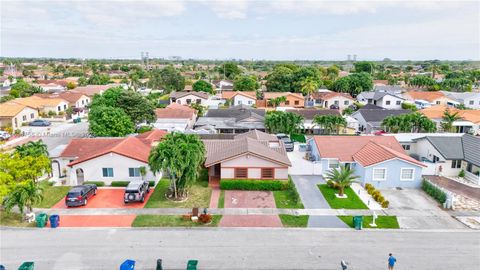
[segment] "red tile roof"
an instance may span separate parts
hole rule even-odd
[[[137,160],[147,163],[151,147],[151,142],[160,140],[166,133],[166,132],[159,130],[152,130],[152,131],[141,134],[135,137],[119,138],[92,138],[72,139],[72,140],[61,154],[60,157],[69,157],[76,158],[67,165],[72,166],[109,153],[113,153]]]
[[[173,103],[168,106],[167,107],[162,109],[160,108],[155,109],[155,112],[157,119],[192,119],[194,116],[196,111],[190,107],[174,103]]]
[[[353,100],[353,98],[350,94],[346,93],[332,92],[316,92],[312,94],[312,97],[315,99],[319,99],[326,100],[337,97],[342,97]]]
[[[315,136],[314,140],[321,157],[324,158],[337,158],[341,162],[350,162],[355,161],[359,163],[363,166],[368,166],[391,159],[397,158],[422,166],[423,164],[406,155],[402,147],[393,136]]]

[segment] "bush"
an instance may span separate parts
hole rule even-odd
[[[301,202],[300,196],[295,186],[295,185],[290,176],[289,175],[288,185],[288,189],[291,195],[291,197],[294,203],[297,204],[299,202]]]
[[[57,115],[56,112],[52,111],[48,111],[48,116],[52,117],[53,116]]]
[[[127,185],[131,182],[129,181],[112,181],[111,184],[112,187],[124,187],[129,186]],[[155,185],[155,181],[149,181],[149,187],[154,187]]]
[[[462,177],[465,177],[465,171],[463,169],[459,172],[458,177],[464,178]]]
[[[266,191],[285,190],[289,190],[289,185],[288,181],[276,180],[250,180],[238,179],[226,180],[224,179],[220,181],[220,188],[224,190],[261,190]]]
[[[198,221],[201,223],[206,224],[210,222],[211,222],[212,218],[212,215],[208,214],[202,214],[198,217]]]
[[[367,190],[374,189],[373,185],[369,183],[368,183],[366,184],[365,185],[365,189]]]
[[[86,184],[94,184],[98,187],[102,187],[106,185],[105,184],[103,181],[87,181],[83,183]]]
[[[383,201],[381,204],[382,208],[388,208],[389,204],[389,201],[387,200]]]
[[[377,202],[380,204],[382,204],[385,200],[385,198],[381,195],[380,194],[377,198]]]
[[[292,141],[302,143],[306,143],[305,135],[299,134],[291,134],[290,137]]]
[[[438,202],[443,203],[445,202],[447,198],[447,194],[442,190],[431,183],[429,181],[423,180],[422,185],[422,189],[433,198],[438,201]]]

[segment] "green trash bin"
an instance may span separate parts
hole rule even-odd
[[[353,219],[354,226],[356,230],[361,230],[362,228],[363,217],[361,216],[354,216]]]
[[[34,262],[25,262],[17,269],[20,270],[34,270]]]
[[[37,227],[41,228],[45,227],[47,223],[48,217],[46,213],[39,213],[36,217],[36,221]]]
[[[197,268],[198,260],[189,260],[187,264],[187,269],[185,270],[197,270]]]

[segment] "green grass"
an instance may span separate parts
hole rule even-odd
[[[44,189],[43,194],[43,199],[41,202],[34,205],[34,208],[50,208],[52,207],[66,196],[66,195],[71,188],[70,186],[51,186],[51,183],[48,183],[48,181],[41,181],[40,184]]]
[[[214,227],[218,226],[218,224],[222,216],[220,215],[213,215],[211,224],[205,225],[199,223],[195,223],[189,220],[184,220],[182,216],[174,215],[138,215],[132,223],[132,227]]]
[[[289,190],[285,190],[283,191],[273,191],[273,193],[277,209],[278,208],[298,209],[302,209],[304,208],[303,203],[302,203],[300,198],[299,197],[296,201],[294,194]]]
[[[18,213],[8,213],[2,210],[0,212],[0,226],[20,227],[34,227],[36,223],[35,222],[29,223],[23,222],[22,220],[22,216]]]
[[[295,142],[306,143],[305,135],[303,134],[291,134],[290,136],[291,140]]]
[[[390,229],[399,229],[399,225],[396,216],[379,216],[376,220],[377,227],[372,227],[371,228],[370,223],[372,223],[373,217],[371,216],[363,216],[363,220],[362,222],[363,228],[369,228]],[[338,216],[339,218],[349,226],[353,228],[354,227],[353,220],[353,216]]]
[[[153,193],[148,201],[145,206],[145,208],[192,208],[194,207],[205,208],[209,206],[211,194],[211,190],[208,186],[208,182],[203,181],[199,181],[194,184],[190,187],[187,200],[183,202],[177,202],[167,199],[165,195],[169,187],[170,183],[169,179],[161,179],[155,188]]]
[[[307,227],[308,223],[309,217],[308,215],[304,215],[298,216],[292,215],[280,214],[279,216],[284,227]]]
[[[338,193],[338,190],[333,188],[328,187],[325,183],[317,186],[329,204],[331,208],[336,209],[368,209],[368,208],[355,193],[350,187],[346,188],[345,191],[347,198],[337,198],[335,194]]]
[[[220,192],[219,202],[218,200],[218,206],[216,207],[220,208],[224,208],[225,200],[225,192],[226,191],[222,190]]]

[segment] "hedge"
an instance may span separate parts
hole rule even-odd
[[[290,137],[292,141],[301,143],[305,143],[306,141],[305,135],[301,134],[291,134]]]
[[[433,198],[438,201],[438,202],[443,203],[445,202],[447,198],[447,194],[442,190],[434,185],[428,181],[425,180],[425,178],[422,182],[422,189]]]
[[[279,180],[256,180],[234,179],[222,179],[220,182],[220,188],[224,190],[257,190],[266,191],[285,190],[289,190],[289,181]]]
[[[106,185],[105,184],[103,181],[87,181],[83,183],[86,184],[94,184],[98,187],[102,187]]]
[[[128,183],[129,185],[130,181],[112,181],[111,184],[112,187],[124,187],[128,186]],[[155,185],[155,181],[149,181],[149,185],[150,187],[154,187]]]

